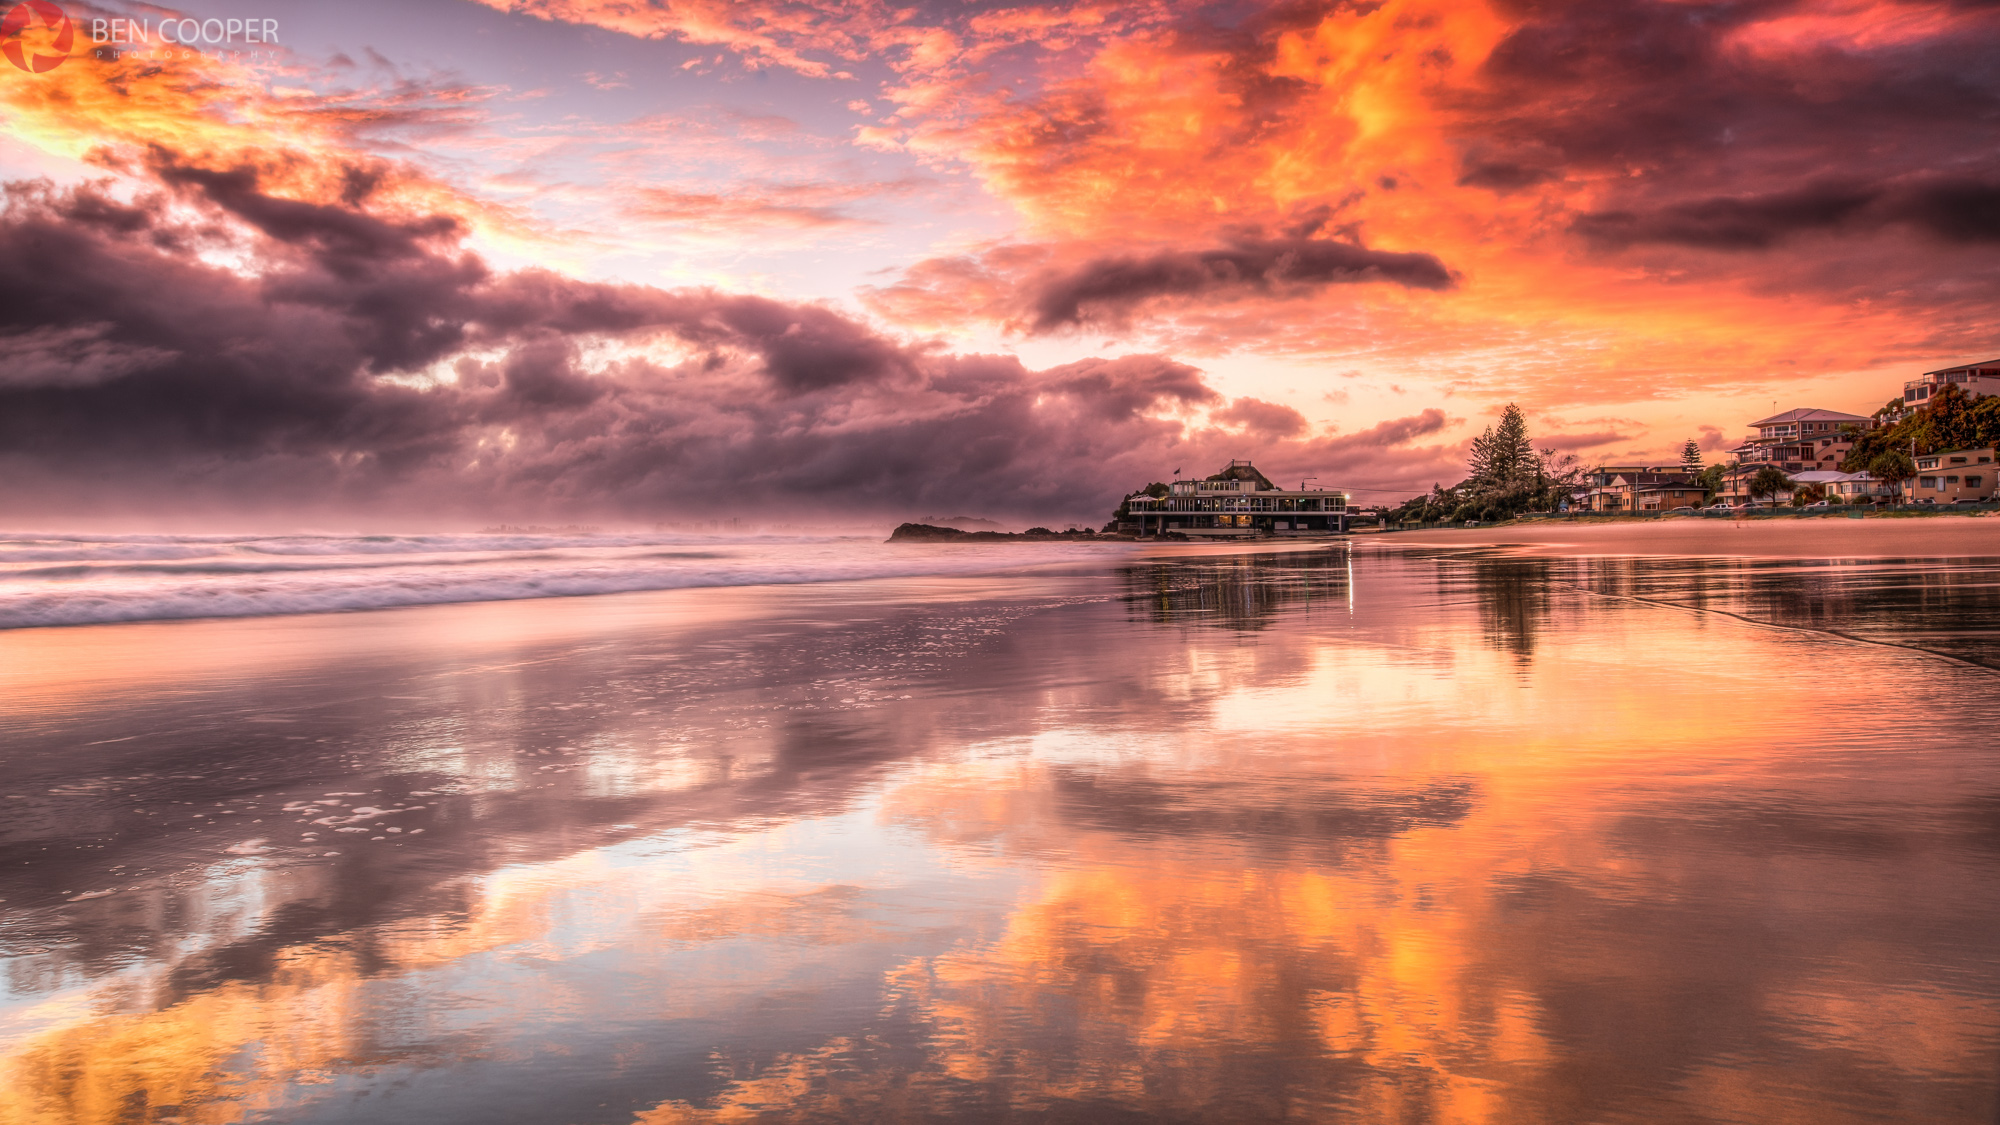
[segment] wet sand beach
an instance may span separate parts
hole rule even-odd
[[[1528,521],[1484,528],[1446,528],[1359,535],[1357,542],[1448,546],[1493,545],[1561,553],[1641,554],[1711,556],[1786,556],[1808,558],[1884,557],[1964,557],[2000,554],[2000,519],[1973,515],[1869,516],[1858,520],[1842,517],[1729,519],[1718,517],[1684,517],[1608,522]]]
[[[1939,546],[1930,520],[1805,524],[1819,554],[1762,547],[1793,527],[1533,528],[1396,535],[1281,550],[1203,546],[1038,562],[1028,570],[0,632],[5,784],[0,786],[0,1118],[10,1122],[1435,1121],[1993,1121],[2000,1054],[2000,674],[2000,551],[1971,538]]]

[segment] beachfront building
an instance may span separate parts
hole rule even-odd
[[[1174,533],[1194,538],[1244,539],[1262,537],[1293,538],[1345,533],[1350,512],[1347,494],[1326,489],[1281,489],[1246,460],[1234,460],[1222,471],[1202,479],[1175,479],[1166,497],[1133,497],[1128,503],[1128,520],[1143,537]]]
[[[1832,470],[1808,470],[1792,475],[1792,479],[1797,489],[1817,488],[1824,498],[1830,498],[1834,495],[1836,486],[1846,482],[1852,477],[1858,475]]]
[[[1837,497],[1844,503],[1888,503],[1894,499],[1898,491],[1897,485],[1877,479],[1870,473],[1864,471],[1855,473],[1835,473],[1823,484],[1830,500]]]
[[[1651,466],[1636,464],[1632,465],[1601,465],[1590,470],[1585,476],[1586,484],[1592,487],[1610,487],[1615,477],[1649,473],[1662,474],[1678,471],[1678,466]]]
[[[1685,507],[1700,507],[1705,494],[1704,489],[1693,481],[1688,474],[1663,467],[1605,466],[1593,471],[1588,477],[1592,485],[1582,496],[1582,508],[1595,512],[1662,511]]]
[[[1705,488],[1684,477],[1679,479],[1635,486],[1632,492],[1632,511],[1669,511],[1679,509],[1692,509],[1701,507],[1706,495]]]
[[[1958,500],[1985,501],[1995,498],[1995,448],[1952,450],[1916,457],[1917,476],[1903,483],[1905,503],[1951,503]]]
[[[1840,497],[1843,502],[1884,502],[1880,498],[1894,498],[1896,487],[1865,473],[1848,473],[1835,470],[1807,470],[1786,474],[1792,486],[1752,498],[1749,493],[1749,482],[1764,465],[1742,464],[1725,470],[1716,500],[1736,506],[1783,506],[1791,503],[1796,492],[1808,486],[1817,486],[1829,499]]]
[[[1977,398],[2000,393],[2000,358],[1979,363],[1927,372],[1904,384],[1903,401],[1907,409],[1922,405],[1945,385],[1956,385],[1970,397]]]
[[[1583,478],[1584,490],[1572,494],[1567,510],[1600,511],[1623,511],[1629,499],[1626,487],[1621,481],[1639,474],[1664,473],[1671,471],[1669,467],[1636,465],[1600,465],[1590,470]]]
[[[1750,423],[1757,435],[1729,452],[1737,465],[1772,465],[1787,473],[1837,470],[1859,433],[1876,425],[1872,418],[1817,408],[1798,408]]]
[[[1753,498],[1750,494],[1750,482],[1761,469],[1768,467],[1778,467],[1782,472],[1782,465],[1773,466],[1768,463],[1748,462],[1739,462],[1726,468],[1721,472],[1720,487],[1715,497],[1715,503],[1726,503],[1734,507],[1741,507],[1750,505],[1763,506],[1789,503],[1792,493],[1790,488],[1783,489],[1774,494],[1762,494]]]

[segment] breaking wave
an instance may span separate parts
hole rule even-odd
[[[987,572],[1104,556],[1103,544],[1009,543],[974,545],[886,544],[873,537],[722,537],[681,534],[501,534],[400,536],[228,536],[224,535],[0,536],[0,629],[203,618],[337,612],[452,603],[576,596],[696,587],[789,584]]]

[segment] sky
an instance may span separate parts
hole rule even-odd
[[[194,7],[65,3],[11,12],[0,93],[0,517],[14,523],[586,520],[974,516],[1100,522],[1126,490],[1249,457],[1271,475],[1387,502],[1463,478],[1467,442],[1512,401],[1539,443],[1595,463],[1672,462],[1691,437],[1715,460],[1772,411],[1806,406],[1869,414],[1919,372],[2000,354],[2000,3],[1874,0],[1040,4],[847,0],[459,0],[306,4],[232,0]]]

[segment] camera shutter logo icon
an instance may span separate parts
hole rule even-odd
[[[67,61],[75,36],[74,24],[60,7],[46,0],[23,0],[0,17],[0,52],[17,68],[32,73],[45,73]],[[53,33],[53,38],[48,44],[56,53],[27,52],[19,35],[36,22]]]

